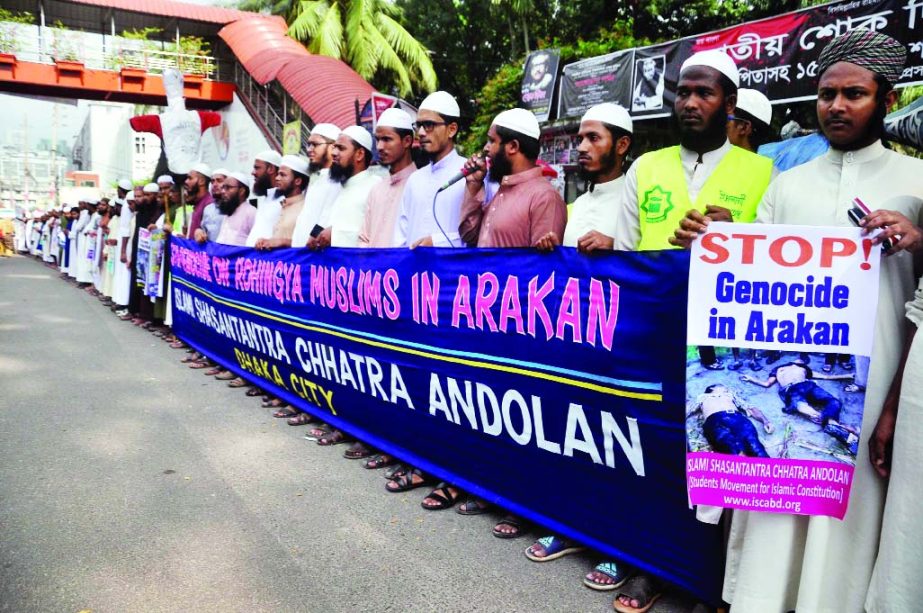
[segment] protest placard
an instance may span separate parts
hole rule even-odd
[[[859,228],[831,228],[776,225],[712,223],[707,233],[694,243],[690,263],[686,368],[687,484],[691,503],[761,511],[843,517],[846,511],[859,439],[878,293],[880,250]]]

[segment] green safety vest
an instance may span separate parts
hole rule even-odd
[[[679,145],[644,154],[637,161],[637,192],[639,204],[640,239],[637,250],[655,250],[676,248],[668,242],[688,211],[693,208],[704,212],[706,205],[716,205],[730,210],[734,221],[748,223],[755,219],[758,205],[771,179],[773,165],[772,160],[735,146],[726,154],[704,184],[693,206],[689,199],[687,183],[681,161]]]

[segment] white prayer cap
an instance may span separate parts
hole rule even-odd
[[[244,186],[250,189],[251,183],[251,175],[243,172],[233,171],[225,174],[226,176],[234,179],[239,183]]]
[[[133,185],[131,181],[127,179],[123,178],[124,179],[119,179],[117,184],[120,189],[127,191],[133,190]]]
[[[456,99],[450,94],[444,91],[436,91],[425,98],[419,106],[419,110],[427,110],[432,111],[444,116],[456,117],[460,117],[460,110]]]
[[[770,102],[764,94],[754,89],[742,88],[738,90],[737,104],[736,108],[745,111],[760,121],[767,125],[771,124],[772,116],[772,107]]]
[[[290,167],[290,169],[303,175],[308,175],[308,162],[299,156],[293,155],[286,155],[281,157],[280,166]]]
[[[156,183],[167,183],[171,185],[175,184],[174,183],[172,176],[168,175],[164,174],[166,175],[162,175],[157,178]]]
[[[538,139],[541,133],[538,121],[534,113],[525,109],[515,108],[500,112],[493,120],[492,125],[503,127],[523,135],[536,139]]]
[[[408,130],[413,129],[411,116],[404,110],[397,108],[388,108],[378,117],[377,126]]]
[[[133,191],[130,191],[126,196],[124,200],[127,202],[135,200]]]
[[[354,141],[369,151],[371,151],[373,146],[372,141],[372,137],[366,129],[357,125],[353,125],[344,129],[341,133],[346,135]]]
[[[143,193],[159,193],[160,189],[157,183],[147,183],[143,188]]]
[[[715,49],[696,53],[685,60],[681,66],[680,75],[688,68],[695,66],[703,66],[712,68],[729,78],[735,87],[739,87],[739,74],[738,67],[728,54],[723,51]]]
[[[331,123],[317,123],[310,133],[319,135],[328,140],[335,141],[338,137],[341,131],[337,126]]]
[[[602,103],[594,106],[587,110],[580,121],[599,121],[603,123],[623,129],[629,133],[633,134],[633,122],[627,110],[619,104],[611,103]]]
[[[88,198],[86,201],[87,203],[95,206],[99,204],[99,199],[95,198]]]
[[[191,167],[190,171],[194,171],[203,176],[210,179],[212,175],[212,172],[209,166],[201,162],[196,164]]]
[[[214,177],[219,175],[227,177],[227,176],[231,176],[231,172],[228,170],[224,168],[217,168],[213,170],[212,171],[212,175],[210,176]]]
[[[277,152],[273,150],[264,150],[255,156],[255,160],[259,160],[274,166],[278,168],[281,164],[281,155]],[[228,175],[225,173],[226,177]]]

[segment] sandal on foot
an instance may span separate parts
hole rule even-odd
[[[645,574],[639,574],[630,578],[619,590],[613,604],[614,610],[620,613],[644,613],[648,612],[662,594],[658,583],[651,577]],[[638,601],[639,607],[633,607],[621,603],[617,598],[623,595],[629,599]]]
[[[617,589],[623,585],[632,574],[633,569],[626,565],[621,565],[613,561],[599,563],[590,573],[588,573],[584,578],[583,582],[585,586],[591,589],[599,591],[609,591]],[[607,581],[600,581],[593,579],[593,575],[602,575],[611,579],[611,582]]]
[[[382,468],[392,466],[398,461],[388,454],[377,454],[368,459],[363,465],[366,469],[374,470]]]
[[[398,477],[387,482],[385,487],[388,492],[395,493],[405,492],[426,485],[428,481],[420,469],[414,469],[402,474]],[[420,477],[420,481],[415,483],[413,479],[414,476]]]
[[[262,391],[258,388],[251,388],[246,391],[246,396],[250,397],[254,397],[262,395]]]
[[[410,470],[410,467],[402,463],[398,463],[393,465],[389,468],[383,473],[383,477],[388,480],[395,479],[406,473]]]
[[[442,510],[453,507],[462,494],[460,491],[444,482],[440,482],[421,502],[421,507],[425,510],[432,510],[430,511]],[[436,505],[428,505],[424,503],[428,500],[436,501]],[[451,490],[455,490],[454,494]]]
[[[236,377],[228,382],[228,387],[233,388],[240,388],[245,387],[250,384],[241,377]]]
[[[269,400],[262,403],[263,408],[274,408],[276,409],[284,407],[289,404],[283,400],[279,398],[273,398]]]
[[[518,517],[513,515],[508,515],[495,525],[492,532],[495,537],[503,539],[511,539],[520,537],[523,533],[523,527],[522,523]],[[504,532],[497,529],[502,525],[506,525],[515,529],[511,532]]]
[[[215,366],[205,372],[205,376],[216,376],[224,372],[226,372],[224,368],[219,366]]]
[[[237,378],[236,374],[228,370],[224,370],[215,376],[216,380],[231,381]]]
[[[188,364],[189,368],[194,369],[201,369],[210,368],[211,366],[209,362],[204,360],[199,361],[193,361]]]
[[[317,444],[321,446],[332,446],[348,442],[351,440],[346,434],[345,432],[338,430],[334,430],[318,439]]]
[[[573,541],[557,536],[546,536],[538,539],[524,551],[526,557],[532,561],[537,562],[548,562],[574,553],[578,553],[585,550],[585,547],[581,546]],[[544,550],[545,556],[536,555],[539,550]]]
[[[183,342],[179,340],[174,340],[176,341],[171,342],[169,346],[174,349],[181,349],[186,348],[186,344]]]
[[[305,434],[304,438],[313,441],[317,441],[321,438],[332,432],[333,428],[329,425],[325,423],[322,423],[317,426],[311,429]]]
[[[302,412],[294,416],[287,420],[287,424],[290,426],[296,426],[307,425],[312,423],[317,420],[311,415],[307,413]]]
[[[474,496],[468,495],[465,501],[455,509],[457,514],[464,515],[477,515],[486,513],[489,509],[490,505],[484,501]]]
[[[272,416],[275,418],[292,418],[299,415],[300,412],[291,407],[287,406],[275,411]]]
[[[185,363],[187,364],[193,362],[200,361],[202,358],[202,356],[196,352],[183,357],[181,360],[181,363]]]
[[[372,456],[376,452],[370,447],[369,447],[360,441],[356,441],[353,445],[348,448],[343,454],[344,458],[353,460],[360,459]]]

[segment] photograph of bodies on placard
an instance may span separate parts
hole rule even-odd
[[[687,347],[686,423],[689,451],[710,451],[732,455],[796,459],[831,460],[854,465],[858,449],[869,359],[863,356],[708,347]]]

